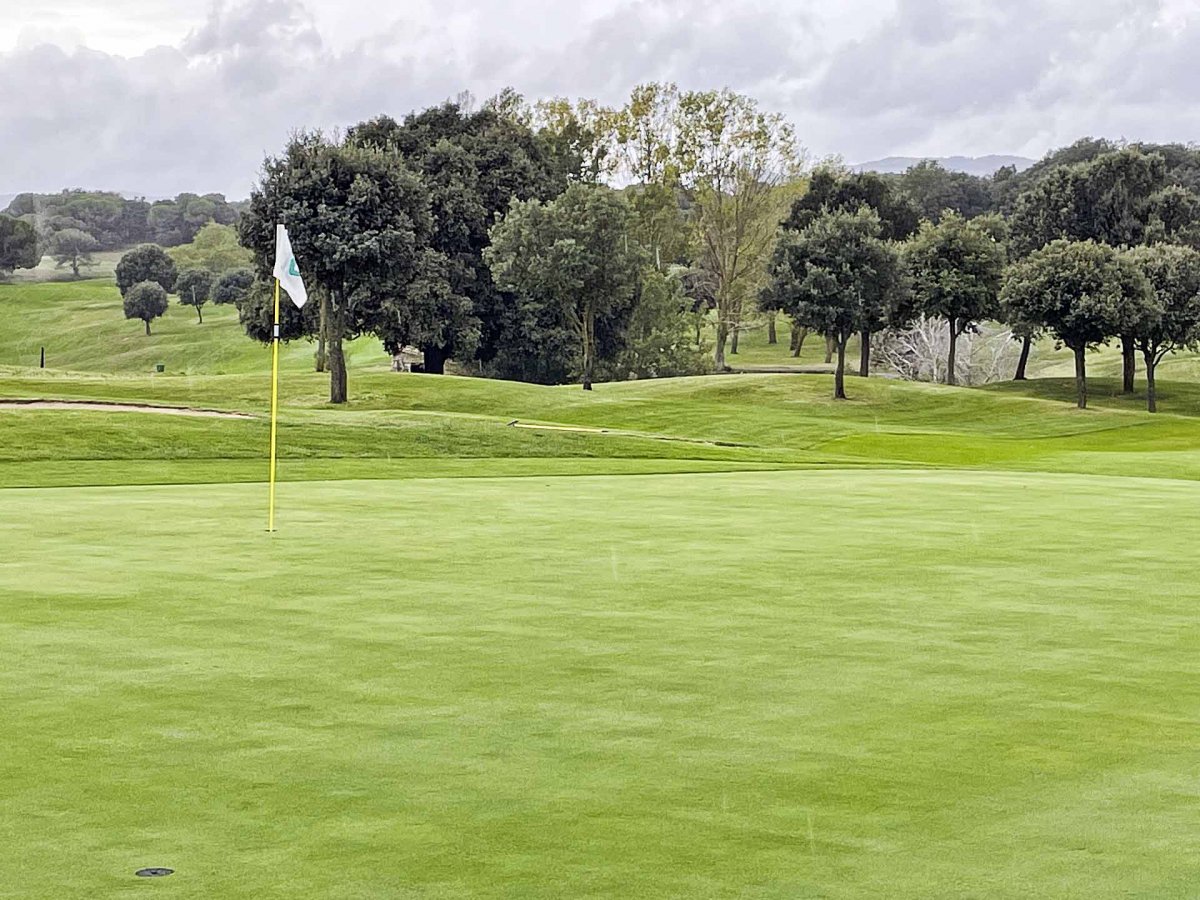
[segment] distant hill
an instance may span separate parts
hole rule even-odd
[[[990,176],[1002,167],[1011,165],[1016,167],[1017,171],[1022,171],[1034,164],[1034,160],[1025,157],[1004,155],[989,155],[978,157],[953,156],[949,157],[891,157],[862,163],[849,167],[854,171],[868,171],[899,174],[926,158],[940,164],[944,169],[980,176]]]
[[[0,193],[0,210],[5,210],[17,195],[15,194],[10,194]]]

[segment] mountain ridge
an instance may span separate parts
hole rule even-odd
[[[962,172],[973,175],[989,177],[1004,166],[1013,165],[1019,172],[1033,165],[1035,160],[1020,156],[1012,155],[991,154],[977,157],[958,156],[938,157],[925,157],[891,156],[852,165],[851,170],[858,172],[870,171],[886,174],[901,174],[911,167],[925,160],[934,161],[949,171]]]

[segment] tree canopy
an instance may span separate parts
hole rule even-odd
[[[926,220],[904,250],[916,305],[925,315],[946,319],[950,337],[946,376],[947,384],[956,384],[956,345],[959,337],[982,321],[999,316],[999,294],[1006,262],[1006,251],[980,219],[969,220],[954,212],[947,212],[937,224]]]
[[[35,268],[40,262],[40,256],[37,235],[33,227],[26,222],[0,213],[0,274],[11,274],[16,268]]]
[[[180,272],[176,282],[175,289],[181,305],[191,306],[196,309],[199,323],[203,322],[201,307],[207,303],[210,298],[213,285],[213,274],[205,269],[195,268],[189,268]]]
[[[177,273],[176,265],[163,248],[152,244],[145,244],[132,249],[122,256],[115,269],[116,282],[123,296],[135,285],[143,282],[152,281],[158,284],[168,293],[174,290]]]
[[[568,321],[578,338],[579,366],[584,390],[591,390],[597,361],[597,321],[635,306],[639,269],[645,263],[639,247],[628,240],[630,212],[622,196],[608,188],[576,183],[553,201],[515,201],[504,219],[491,231],[492,244],[484,254],[499,285],[533,307],[541,307]]]
[[[1009,316],[1017,320],[1042,323],[1053,335],[1074,352],[1078,407],[1087,408],[1085,352],[1121,332],[1123,322],[1140,318],[1138,313],[1153,302],[1152,288],[1145,277],[1130,260],[1109,246],[1092,241],[1072,241],[1059,238],[1010,267],[1000,296]]]
[[[881,238],[882,227],[877,212],[862,206],[856,212],[828,211],[818,216],[804,230],[784,232],[771,261],[771,281],[764,294],[764,305],[784,311],[802,326],[832,337],[836,344],[838,358],[834,386],[834,399],[845,399],[844,374],[846,345],[850,337],[864,328],[865,323],[889,318],[889,311],[903,305],[905,283],[899,256],[893,245]]]
[[[253,250],[261,278],[268,281],[274,257],[276,222],[287,225],[292,247],[306,283],[324,289],[321,302],[329,305],[324,328],[328,349],[331,403],[347,401],[347,378],[342,341],[370,331],[381,335],[387,343],[405,324],[413,304],[420,304],[444,273],[447,259],[431,247],[434,227],[428,190],[419,175],[406,165],[399,154],[358,142],[335,142],[316,132],[295,135],[280,157],[269,158],[239,225],[240,240]],[[251,292],[238,308],[248,333],[261,340],[270,340],[269,292]],[[283,339],[317,335],[321,320],[311,312],[304,314],[289,303],[281,304]]]
[[[147,280],[134,284],[123,295],[123,311],[126,319],[139,319],[144,322],[146,335],[151,336],[151,321],[165,313],[168,307],[168,294],[159,282]]]
[[[395,155],[420,177],[428,193],[432,227],[429,248],[441,255],[432,278],[420,290],[407,294],[408,307],[382,339],[394,346],[413,345],[424,351],[426,372],[441,372],[448,358],[491,360],[499,350],[503,307],[511,301],[498,291],[481,254],[488,243],[488,229],[514,200],[547,199],[558,194],[567,182],[545,144],[528,127],[489,109],[470,113],[454,102],[407,116],[402,123],[385,116],[354,126],[347,136],[347,143]]]
[[[1138,349],[1142,352],[1146,369],[1147,407],[1150,412],[1157,412],[1157,401],[1155,375],[1157,367],[1166,354],[1185,348],[1194,348],[1200,340],[1200,251],[1190,247],[1161,245],[1133,248],[1128,256],[1146,277],[1153,291],[1152,303],[1144,309],[1130,329]]]

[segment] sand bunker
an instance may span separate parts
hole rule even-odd
[[[0,400],[0,410],[52,409],[57,410],[82,410],[116,412],[131,412],[198,417],[245,419],[255,419],[253,415],[187,407],[172,407],[97,401],[34,400]]]

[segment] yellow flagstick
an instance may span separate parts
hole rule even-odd
[[[268,532],[274,532],[276,464],[277,413],[278,401],[278,353],[280,337],[280,281],[276,277],[274,291],[274,319],[272,349],[271,425],[270,430],[269,514],[268,519]]]

